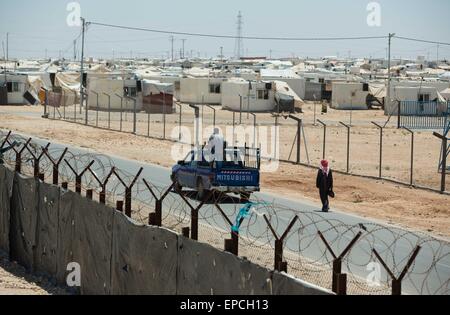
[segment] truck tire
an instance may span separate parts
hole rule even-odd
[[[172,182],[174,183],[174,187],[175,191],[181,191],[183,187],[182,186],[178,181],[174,175],[172,173],[171,178]]]
[[[174,182],[174,187],[176,191],[180,191],[181,192],[183,187],[177,180],[175,181]]]
[[[203,180],[200,178],[198,178],[197,181],[197,195],[198,199],[203,200],[203,198],[207,195],[209,191],[204,187]]]

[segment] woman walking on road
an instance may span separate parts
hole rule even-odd
[[[316,182],[316,186],[319,190],[321,200],[323,205],[322,210],[324,212],[328,212],[330,208],[329,205],[329,196],[334,197],[333,186],[333,178],[331,169],[330,169],[328,161],[322,159],[318,173]]]

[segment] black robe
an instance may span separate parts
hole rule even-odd
[[[319,190],[321,200],[323,205],[323,209],[321,210],[328,210],[329,206],[328,193],[333,190],[333,179],[332,170],[330,169],[328,173],[328,177],[320,168],[317,175],[316,184],[316,186]]]

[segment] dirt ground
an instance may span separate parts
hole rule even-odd
[[[0,255],[0,295],[64,295],[68,294],[64,289],[56,287],[43,278],[33,276],[26,272],[24,268],[14,262],[7,260],[5,256]]]
[[[337,197],[332,202],[332,206],[340,211],[375,219],[395,225],[418,230],[445,237],[450,237],[450,196],[391,183],[387,181],[368,179],[347,175],[335,174],[335,190]],[[174,164],[171,153],[174,143],[130,134],[103,130],[65,122],[42,119],[36,113],[42,113],[42,107],[9,107],[1,106],[0,111],[0,128],[37,136],[48,140],[91,149],[102,153],[109,154],[170,167]],[[298,198],[305,199],[318,204],[319,200],[315,185],[316,170],[287,163],[280,163],[277,173],[264,173],[262,177],[262,190],[294,199]],[[357,141],[351,149],[361,155],[360,160],[366,161],[367,165],[352,163],[351,169],[355,174],[358,167],[363,171],[370,169],[369,175],[377,175],[378,153],[377,149],[378,139],[375,128],[369,127],[371,120],[384,124],[386,118],[381,111],[354,112],[352,118],[355,126],[352,133]],[[393,160],[392,164],[385,162],[382,175],[396,178],[399,173],[406,182],[409,173],[408,136],[404,132],[388,128],[387,132],[385,152],[387,161]],[[422,144],[416,146],[415,164],[422,163],[427,170],[415,175],[418,180],[425,182],[429,179],[429,185],[437,188],[437,159],[434,155],[439,145],[428,132],[416,137],[423,137]],[[305,119],[311,122],[308,127],[312,130],[317,128],[317,134],[309,138],[318,140],[307,141],[312,165],[317,164],[320,159],[322,148],[319,127],[312,126],[313,117],[312,104],[305,108]],[[336,169],[345,169],[345,145],[339,142],[329,146],[328,158]],[[349,112],[330,111],[326,116],[327,123],[336,125],[340,120],[347,121]],[[152,115],[153,134],[161,131],[161,116]],[[229,124],[229,112],[218,111],[217,124],[224,123]],[[140,114],[137,133],[146,134],[145,114]],[[270,114],[260,114],[257,121],[262,124],[274,122]],[[167,130],[171,131],[177,120],[178,114],[168,116]],[[193,122],[193,116],[186,109],[183,113],[183,122]],[[281,143],[290,146],[294,137],[286,131],[286,141],[281,137]],[[131,131],[130,113],[127,113],[128,122],[123,123],[124,130]],[[118,128],[118,113],[115,112],[112,124],[114,128]],[[100,113],[99,125],[106,127],[104,119],[105,113]],[[342,134],[346,129],[335,127],[341,138],[346,139]],[[282,128],[290,128],[295,131],[294,125],[284,122]],[[90,123],[96,117],[91,112]],[[392,127],[395,122],[391,121],[388,126]],[[365,135],[365,131],[370,132],[370,136]],[[333,129],[329,137],[333,137]]]

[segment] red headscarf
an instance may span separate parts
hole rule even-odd
[[[323,160],[322,159],[320,168],[324,174],[328,176],[329,172],[329,162],[327,160]]]

